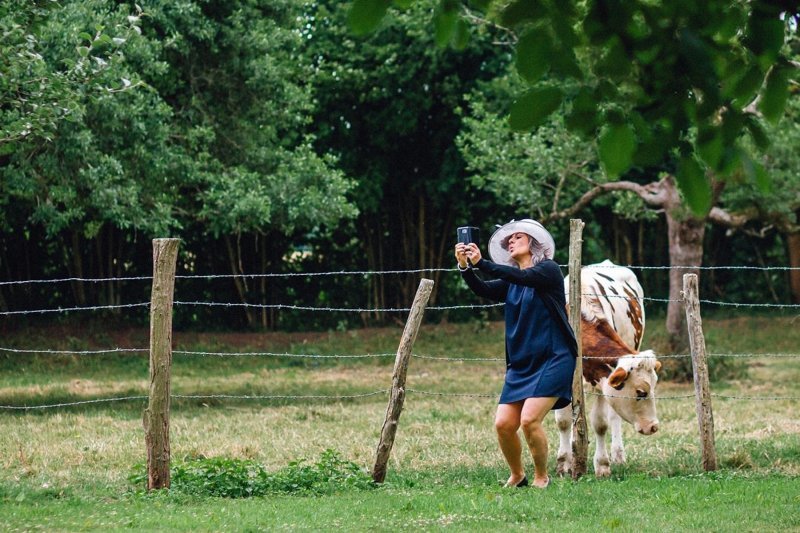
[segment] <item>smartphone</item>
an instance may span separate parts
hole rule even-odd
[[[466,244],[473,243],[480,246],[480,233],[479,228],[468,226],[463,227],[457,227],[457,242]]]

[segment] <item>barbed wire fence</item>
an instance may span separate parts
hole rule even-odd
[[[223,351],[172,350],[175,355],[194,357],[264,357],[333,360],[389,358],[395,357],[396,353],[328,354],[252,351],[243,352]],[[431,272],[445,272],[457,275],[458,269],[417,269],[377,271],[340,271],[303,273],[286,273],[199,275],[175,275],[176,279],[211,279],[241,277],[257,278],[266,277],[274,278],[308,276],[385,275],[416,274]],[[175,301],[174,306],[204,306],[229,308],[244,307],[300,310],[314,312],[408,312],[412,308],[345,308],[318,306],[300,306],[292,304],[254,304],[234,302]],[[93,350],[62,350],[6,347],[0,346],[0,353],[52,355],[96,356],[109,354],[148,353],[150,348],[139,347],[123,348],[119,347]],[[637,270],[691,270],[769,270],[790,271],[798,268],[779,266],[713,266],[707,267],[671,266],[617,265],[612,266],[586,265],[585,268],[627,268]],[[68,307],[0,312],[0,316],[50,314],[150,306],[150,301],[129,304]],[[94,283],[114,281],[131,281],[152,280],[151,276],[91,278],[65,278],[46,280],[1,281],[0,285],[43,284],[69,282],[81,282]],[[80,405],[88,403],[124,401],[146,399],[145,395],[60,403],[51,405],[18,406],[0,405],[0,409],[31,410]],[[414,359],[454,362],[492,363],[506,361],[502,358],[443,355],[431,355],[412,353]],[[710,305],[750,308],[800,309],[799,304],[754,303],[699,299],[700,303]],[[706,355],[711,358],[800,358],[800,353],[712,353]],[[502,308],[503,304],[482,304],[476,303],[450,306],[427,306],[425,310],[478,309]],[[691,358],[691,354],[659,354],[658,359],[682,359]],[[666,303],[676,301],[668,298],[642,297],[643,302]],[[252,396],[220,396],[241,399],[269,399],[274,396],[250,395]],[[329,398],[335,400],[354,396],[327,396],[315,395],[314,399]],[[496,397],[496,393],[466,395],[476,397]],[[279,399],[296,398],[301,399],[305,396],[283,396],[273,397]],[[737,396],[736,399],[757,400],[762,398]],[[605,295],[609,298],[630,299],[621,295]],[[408,389],[412,392],[424,394],[433,392]],[[774,397],[778,399],[800,399],[794,398]],[[450,393],[435,393],[446,396]],[[203,398],[194,394],[193,398]],[[465,395],[452,393],[460,397]]]
[[[391,395],[392,389],[379,389],[353,394],[331,395],[296,395],[170,394],[173,399],[205,400],[308,401],[342,401]],[[185,357],[262,357],[331,360],[376,359],[397,357],[395,353],[331,354],[254,351],[249,352],[173,350],[173,354]],[[307,306],[291,304],[256,304],[236,302],[213,302],[189,300],[175,300],[171,305],[188,307],[201,306],[220,308],[244,307],[311,312],[395,313],[400,312],[411,312],[413,308],[378,308]],[[308,276],[363,276],[423,274],[429,272],[444,272],[457,275],[458,269],[417,269],[377,271],[333,271],[329,272],[204,275],[187,274],[174,276],[175,279],[256,278],[266,277],[273,278]],[[0,353],[48,355],[65,355],[95,357],[105,355],[150,353],[152,349],[143,347],[113,348],[90,350],[57,350],[0,346]],[[799,268],[779,266],[706,266],[585,265],[585,268],[627,268],[635,270],[692,270],[791,271]],[[19,411],[43,410],[94,404],[136,401],[143,402],[150,397],[141,394],[38,405],[0,405],[0,410]],[[126,304],[2,311],[0,316],[39,315],[130,308],[151,307],[151,301]],[[46,280],[1,281],[0,285],[51,284],[70,282],[101,283],[106,282],[154,280],[152,276],[102,278],[66,278]],[[411,353],[410,357],[422,360],[446,362],[495,363],[506,359],[457,355],[435,355]],[[756,302],[732,302],[699,298],[698,303],[723,307],[800,309],[800,305]],[[712,353],[705,354],[712,358],[800,358],[800,353]],[[497,398],[497,393],[461,393],[403,388],[407,392],[424,396],[448,397]],[[759,401],[800,400],[793,396],[752,396],[711,393],[709,397],[724,400]],[[471,309],[478,310],[502,307],[503,304],[474,304],[446,306],[426,306],[425,310],[440,311],[455,309]],[[666,298],[642,297],[642,301],[660,304],[685,301]],[[658,396],[659,400],[678,400],[696,397],[695,393],[684,395]],[[664,354],[657,357],[667,359],[691,358],[692,354]],[[609,294],[604,297],[628,299],[627,296]],[[588,392],[595,396],[614,396]]]

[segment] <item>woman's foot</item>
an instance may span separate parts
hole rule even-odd
[[[529,483],[526,476],[524,474],[521,478],[512,475],[508,480],[504,486],[504,487],[509,488],[513,487],[520,488],[528,486]]]
[[[548,476],[543,479],[536,477],[533,482],[533,486],[536,488],[541,489],[545,489],[549,486],[550,482],[550,480],[549,476]]]

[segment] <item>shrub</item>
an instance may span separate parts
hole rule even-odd
[[[316,463],[309,465],[305,459],[292,462],[286,467],[276,472],[269,473],[263,465],[251,460],[233,459],[221,457],[194,459],[171,465],[171,489],[188,494],[234,498],[250,497],[276,493],[327,494],[344,489],[364,490],[374,486],[370,476],[356,464],[342,459],[336,451],[327,448]],[[139,464],[129,478],[134,484],[139,485],[146,483],[145,465]]]

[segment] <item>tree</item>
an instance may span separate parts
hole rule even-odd
[[[543,0],[477,1],[441,0],[433,16],[438,44],[464,47],[470,26],[464,21],[479,19],[507,29],[508,41],[515,49],[517,70],[530,86],[510,107],[510,127],[526,131],[543,124],[550,115],[561,109],[566,113],[565,125],[572,131],[596,139],[599,160],[609,177],[615,178],[631,168],[658,166],[678,152],[681,161],[674,176],[694,215],[702,217],[711,208],[716,186],[707,178],[706,167],[720,182],[739,175],[765,189],[768,179],[762,166],[741,147],[740,137],[747,132],[763,149],[766,137],[761,116],[773,122],[781,118],[791,79],[796,76],[796,66],[784,44],[786,34],[795,32],[800,6],[793,0],[711,1],[676,0],[665,2],[602,0],[548,2]],[[379,25],[391,3],[387,0],[354,0],[351,12],[351,25],[357,33],[367,33]],[[403,7],[411,2],[394,2]]]
[[[60,122],[64,120],[80,120],[83,115],[83,92],[105,87],[104,75],[115,68],[122,58],[121,47],[138,29],[139,17],[133,16],[127,20],[114,19],[114,24],[109,27],[98,22],[92,27],[83,27],[81,32],[70,35],[73,39],[67,52],[58,57],[59,65],[54,65],[50,55],[53,51],[52,40],[57,37],[47,33],[46,27],[57,8],[54,4],[43,2],[18,2],[2,0],[0,4],[0,52],[1,61],[0,98],[4,104],[0,109],[0,156],[6,156],[30,146],[51,140]]]
[[[710,174],[708,178],[712,188],[712,207],[701,216],[687,209],[683,196],[677,185],[673,170],[679,170],[683,160],[675,158],[674,166],[666,165],[659,171],[648,173],[631,173],[626,180],[611,180],[603,173],[590,143],[569,132],[561,119],[553,118],[532,133],[515,133],[506,128],[502,118],[505,94],[514,87],[499,79],[493,87],[473,96],[473,104],[458,142],[476,184],[493,192],[500,198],[513,203],[527,203],[542,221],[551,222],[571,217],[606,195],[634,194],[641,202],[633,202],[621,195],[614,207],[619,216],[630,218],[642,217],[646,208],[664,213],[667,223],[670,265],[696,267],[702,266],[704,237],[708,223],[760,233],[767,224],[776,225],[784,232],[797,232],[794,213],[800,206],[797,160],[792,149],[796,144],[797,124],[791,120],[779,125],[772,134],[776,141],[765,164],[770,170],[774,189],[767,193],[741,177],[737,187],[726,187],[727,183]],[[667,328],[676,349],[685,344],[684,312],[680,303],[683,274],[693,272],[691,268],[670,270]],[[491,94],[495,102],[487,101],[486,94]],[[501,110],[492,112],[492,103]]]
[[[3,56],[0,83],[4,104],[0,109],[0,191],[2,246],[5,250],[31,250],[44,256],[39,267],[48,272],[61,271],[60,261],[74,277],[147,273],[150,262],[138,260],[137,236],[181,236],[186,265],[218,273],[217,256],[234,273],[280,267],[291,237],[357,214],[347,195],[353,185],[336,166],[335,158],[317,152],[308,127],[314,104],[310,83],[311,65],[302,55],[301,5],[290,1],[195,2],[190,0],[174,3],[143,2],[141,9],[109,0],[32,3],[17,11],[8,2],[0,4]],[[120,295],[95,293],[76,282],[75,301],[113,303]],[[267,298],[264,284],[251,292],[240,278],[236,278],[239,299]],[[252,264],[243,263],[242,242],[259,250]],[[37,262],[28,260],[6,265],[9,279],[14,270]],[[43,294],[41,298],[64,298],[62,294]],[[221,240],[223,254],[214,253]]]
[[[434,2],[420,2],[408,10],[390,15],[381,31],[360,40],[353,37],[346,24],[347,5],[337,1],[316,2],[307,12],[309,53],[315,68],[315,95],[319,103],[315,121],[319,150],[336,152],[342,169],[359,182],[352,196],[361,213],[352,226],[316,235],[321,252],[333,257],[332,243],[357,241],[334,256],[347,265],[362,259],[370,270],[403,270],[418,267],[451,267],[456,226],[480,215],[481,202],[476,200],[470,187],[464,186],[464,164],[453,143],[463,119],[455,111],[471,88],[480,78],[489,78],[505,68],[511,58],[493,47],[494,32],[488,27],[480,32],[461,53],[436,47],[430,34],[428,14]],[[413,277],[371,276],[366,287],[368,302],[375,307],[407,307],[419,281]],[[440,281],[449,282],[434,271],[437,290],[432,298],[449,296]],[[369,316],[370,321],[383,320],[382,316]]]
[[[150,10],[151,23],[143,32],[162,44],[162,57],[169,65],[168,74],[147,79],[174,110],[175,142],[196,160],[191,178],[183,186],[192,193],[185,195],[179,207],[188,215],[190,227],[199,232],[198,240],[220,239],[230,273],[260,272],[280,266],[290,237],[355,216],[358,211],[347,197],[354,184],[339,171],[334,156],[317,154],[309,122],[315,106],[312,93],[313,66],[305,53],[306,41],[302,32],[303,6],[291,1],[212,1],[154,5]],[[266,304],[270,297],[265,280],[253,289],[245,278],[234,277],[234,284],[240,302],[256,299]],[[249,308],[244,308],[248,325],[255,325],[258,320]],[[261,326],[273,325],[265,312],[260,317]],[[260,259],[247,262],[245,256]]]
[[[4,67],[7,73],[4,100],[8,103],[0,117],[4,157],[0,158],[0,204],[6,206],[1,226],[17,249],[30,249],[22,243],[43,241],[60,244],[56,261],[62,258],[71,277],[87,276],[90,262],[99,277],[118,275],[124,261],[115,254],[120,246],[108,228],[133,229],[151,233],[165,232],[176,225],[171,213],[169,191],[163,188],[160,170],[170,158],[165,123],[170,112],[152,91],[146,89],[128,63],[125,51],[147,54],[150,49],[141,37],[138,12],[96,0],[88,2],[28,4],[27,9],[6,11],[3,16],[11,49]],[[112,283],[92,298],[82,283],[72,283],[75,301],[83,305],[90,299],[111,304],[118,300]]]

